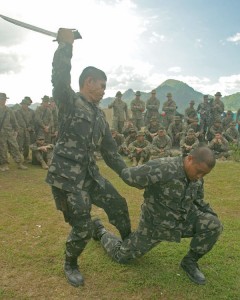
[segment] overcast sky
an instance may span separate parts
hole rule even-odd
[[[78,91],[78,77],[84,67],[92,65],[104,70],[108,77],[108,81],[105,96],[113,96],[119,90],[123,92],[129,88],[148,92],[159,85],[167,79],[174,79],[181,80],[200,92],[212,94],[219,90],[223,95],[233,94],[240,91],[240,21],[239,17],[240,5],[240,0],[137,0],[70,0],[66,1],[46,0],[0,0],[0,14],[13,18],[56,32],[59,27],[77,28],[84,38],[75,42],[72,63],[72,88]],[[40,102],[43,95],[51,95],[51,61],[58,43],[52,42],[53,38],[18,27],[0,18],[0,92],[5,92],[10,98],[8,103],[18,103],[26,96],[30,96],[34,102]]]

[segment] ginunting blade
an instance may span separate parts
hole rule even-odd
[[[0,15],[0,17],[9,22],[21,27],[37,32],[50,36],[55,38],[57,37],[57,33],[49,31],[33,25],[31,25],[27,23],[14,19],[8,17],[3,15]],[[74,34],[74,39],[80,39],[82,38],[80,34],[77,30],[74,29],[72,30]]]

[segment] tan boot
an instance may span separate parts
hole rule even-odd
[[[144,158],[140,158],[139,163],[138,161],[138,166],[142,165],[144,161]]]
[[[21,163],[17,163],[18,165],[18,169],[25,170],[29,169]]]
[[[44,162],[46,161],[42,161],[41,164],[42,168],[46,170],[48,169],[48,165]]]
[[[132,166],[134,166],[132,167],[137,166],[137,162],[136,157],[133,157],[132,162]]]

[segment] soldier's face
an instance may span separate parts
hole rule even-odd
[[[6,102],[7,99],[1,99],[0,102],[0,106],[5,106]]]
[[[45,141],[41,139],[38,139],[37,142],[38,145],[43,145]]]
[[[209,166],[205,163],[204,162],[200,163],[195,162],[192,156],[190,155],[186,157],[184,161],[184,168],[187,176],[190,181],[194,181],[202,178],[209,173],[212,169],[208,167]]]
[[[103,97],[105,93],[106,85],[106,81],[104,80],[95,80],[91,78],[90,78],[88,86],[88,90],[89,100],[94,103],[98,103]]]
[[[42,102],[42,106],[45,108],[49,107],[49,102]]]
[[[158,131],[158,135],[161,137],[165,135],[165,132],[163,131]]]

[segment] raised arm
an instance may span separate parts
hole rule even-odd
[[[69,29],[59,29],[57,39],[59,45],[54,55],[52,66],[52,77],[53,93],[53,97],[60,111],[62,111],[62,109],[66,110],[69,106],[73,100],[75,93],[71,87],[71,77],[70,73],[71,69],[71,63],[72,53],[74,38],[73,32]]]

